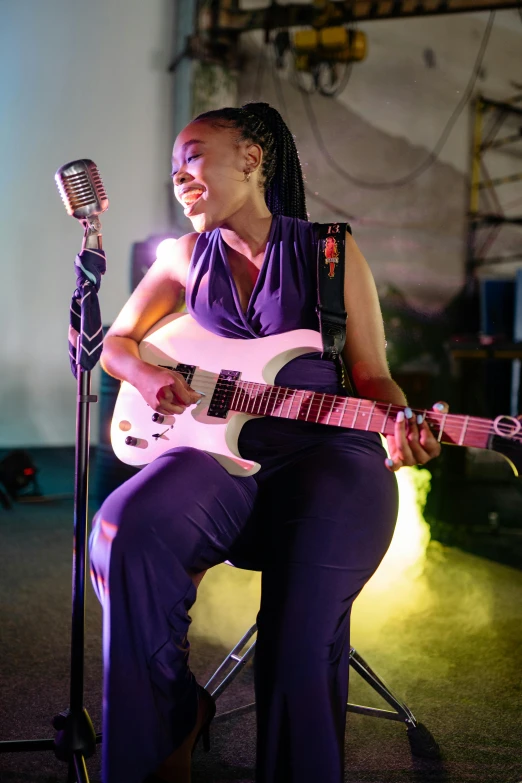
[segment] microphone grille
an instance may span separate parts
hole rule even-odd
[[[97,167],[91,160],[83,159],[63,165],[55,174],[55,179],[61,196],[68,214],[78,219],[84,219],[99,214],[107,209],[109,204],[105,189]]]

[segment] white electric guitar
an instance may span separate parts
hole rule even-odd
[[[395,417],[401,406],[368,400],[318,392],[295,390],[272,385],[277,373],[289,361],[306,353],[322,351],[321,334],[311,330],[297,330],[278,335],[249,340],[225,338],[209,333],[188,314],[175,314],[162,319],[143,339],[138,349],[144,361],[180,372],[191,387],[205,395],[199,403],[185,410],[183,414],[171,416],[155,413],[131,384],[123,381],[116,401],[111,427],[112,446],[118,458],[129,465],[144,466],[167,450],[175,447],[190,446],[206,451],[214,457],[233,475],[249,476],[259,471],[259,464],[242,458],[238,448],[238,437],[243,424],[251,418],[270,416],[393,435]],[[522,423],[515,417],[500,416],[493,420],[463,415],[414,410],[414,414],[422,413],[439,442],[495,450],[507,458],[517,476],[522,468]]]

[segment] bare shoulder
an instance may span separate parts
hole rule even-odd
[[[356,241],[350,232],[346,231],[346,238],[345,247],[346,261],[348,264],[355,265],[367,266],[366,260]]]
[[[343,353],[343,357],[352,374],[356,387],[360,393],[368,379],[390,377],[386,358],[383,322],[375,281],[369,265],[353,237],[347,233],[346,240],[344,298],[347,315],[346,341]]]
[[[109,335],[132,338],[139,343],[146,332],[163,317],[177,311],[183,290],[186,286],[187,273],[198,233],[192,233],[180,237],[174,244],[172,253],[167,254],[155,261],[125,304],[109,330]]]
[[[185,288],[188,271],[196,242],[199,234],[195,232],[191,232],[180,237],[175,244],[175,249],[172,255],[163,259],[158,263],[163,267],[163,271],[169,275],[173,280]]]

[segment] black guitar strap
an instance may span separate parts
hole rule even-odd
[[[346,334],[346,315],[344,300],[344,274],[345,240],[346,229],[351,232],[349,225],[345,223],[322,224],[316,223],[315,227],[317,234],[317,282],[318,298],[316,311],[318,316],[323,345],[323,351],[322,358],[338,360],[344,346]]]
[[[345,369],[342,359],[342,350],[344,346],[346,337],[346,321],[347,315],[344,301],[345,245],[346,230],[351,234],[351,227],[346,223],[316,224],[315,225],[317,244],[317,311],[323,346],[322,358],[335,361],[343,378],[343,384],[349,391],[353,393],[353,385]]]

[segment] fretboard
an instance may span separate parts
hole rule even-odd
[[[262,384],[238,381],[229,408],[239,412],[277,417],[333,426],[376,432],[386,435],[394,433],[396,414],[405,407],[392,404],[344,396],[286,388]],[[488,419],[457,414],[438,413],[432,410],[422,410],[412,409],[414,416],[421,414],[440,443],[481,448],[488,448],[488,441],[494,433],[493,422]]]

